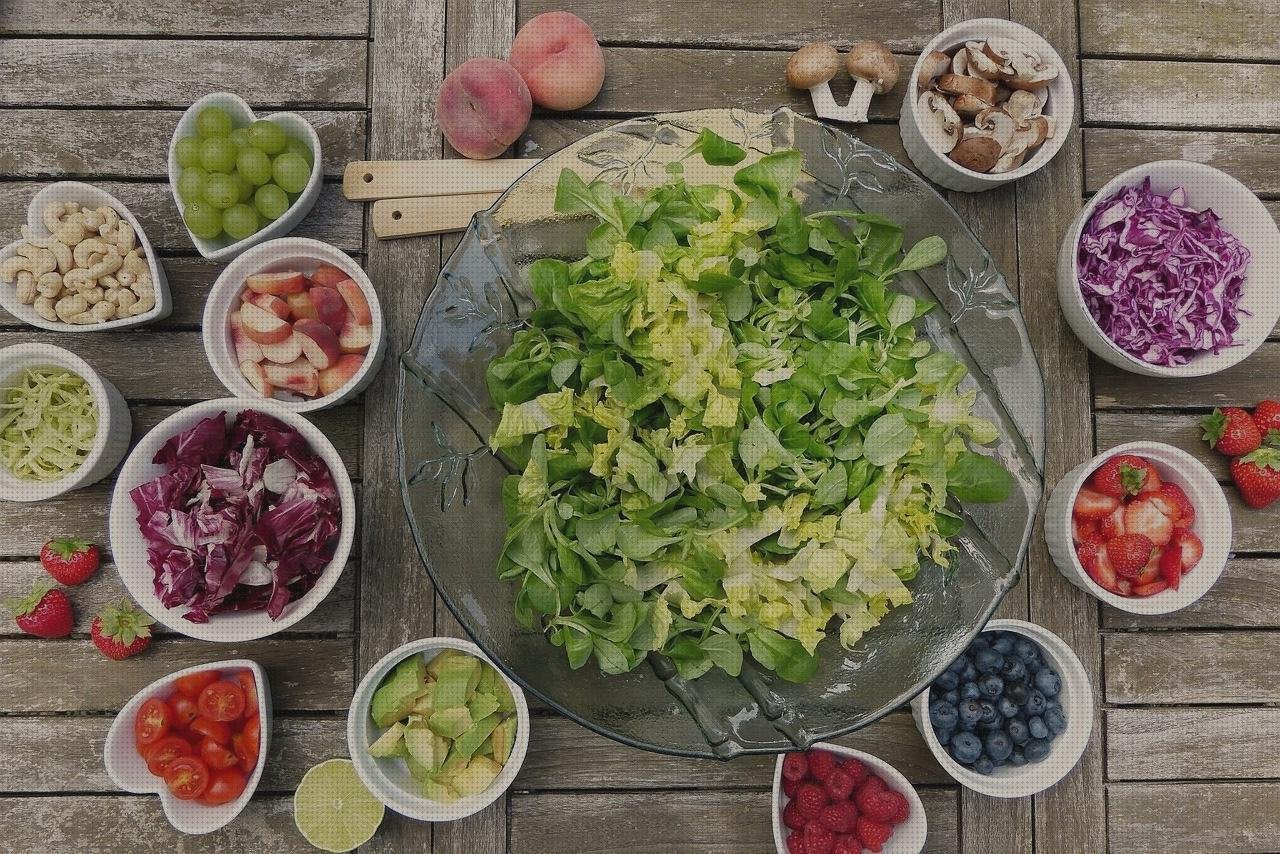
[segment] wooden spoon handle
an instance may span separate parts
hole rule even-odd
[[[381,200],[372,205],[372,220],[375,235],[381,239],[437,234],[465,229],[475,213],[488,209],[499,197],[499,193],[484,192],[458,195]]]
[[[344,171],[343,190],[346,198],[354,201],[501,192],[505,190],[537,161],[530,159],[498,159],[486,161],[453,159],[425,161],[357,161],[349,163]]]

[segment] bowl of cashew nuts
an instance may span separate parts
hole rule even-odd
[[[57,182],[39,192],[29,204],[27,224],[22,227],[22,238],[0,250],[0,307],[30,325],[54,331],[77,332],[132,327],[168,316],[173,306],[165,275],[147,238],[134,216],[114,196],[83,182]]]

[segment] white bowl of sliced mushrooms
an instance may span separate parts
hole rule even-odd
[[[900,126],[904,145],[915,166],[928,178],[945,187],[966,192],[989,190],[1025,176],[1044,166],[1059,151],[1074,121],[1075,99],[1071,78],[1061,58],[1043,38],[1025,27],[1003,19],[987,18],[964,21],[940,33],[926,48],[914,66],[901,111]]]
[[[164,272],[135,216],[111,194],[87,184],[68,181],[49,185],[32,199],[21,239],[0,250],[0,306],[25,323],[48,330],[70,332],[95,331],[136,326],[167,316],[173,308]]]

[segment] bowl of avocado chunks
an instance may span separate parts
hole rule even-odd
[[[391,652],[369,671],[356,691],[348,717],[348,748],[359,776],[372,793],[393,810],[413,818],[432,821],[455,820],[473,814],[497,799],[510,785],[524,759],[528,738],[528,705],[520,689],[503,674],[471,643],[451,638],[430,638],[411,642]]]

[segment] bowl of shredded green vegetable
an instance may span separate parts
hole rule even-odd
[[[425,305],[410,349],[402,358],[399,437],[404,501],[424,564],[455,617],[502,668],[541,699],[602,734],[636,746],[682,755],[722,757],[793,749],[861,727],[906,702],[963,650],[1016,580],[1043,487],[1044,386],[1017,305],[989,255],[943,198],[890,156],[840,131],[784,110],[771,115],[715,110],[633,119],[574,143],[535,166],[469,228]]]
[[[40,501],[93,483],[109,475],[125,453],[131,433],[131,420],[125,400],[114,387],[74,353],[54,345],[30,343],[0,349],[0,499],[27,502]]]

